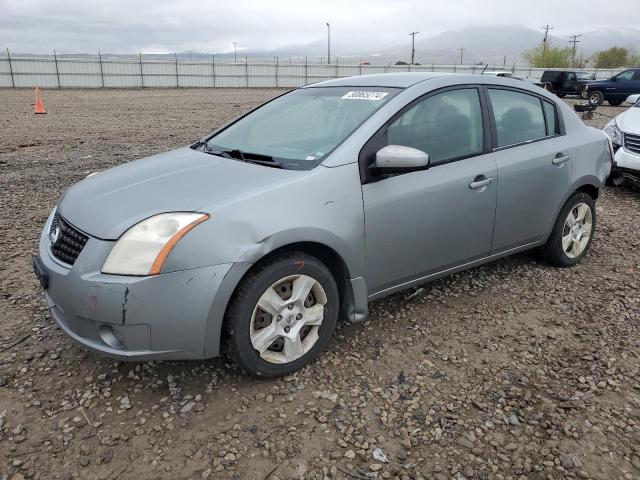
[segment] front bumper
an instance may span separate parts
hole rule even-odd
[[[40,239],[38,268],[47,280],[45,295],[53,319],[71,338],[83,346],[109,357],[124,360],[181,359],[200,359],[206,356],[207,327],[216,298],[225,277],[232,267],[232,263],[185,270],[153,276],[139,277],[101,274],[100,269],[115,242],[90,238],[71,268],[52,256],[49,246],[48,233],[52,216],[49,217]]]
[[[624,177],[635,183],[640,183],[640,155],[635,153],[631,153],[623,147],[620,147],[616,152],[614,158],[614,164],[612,168],[612,176],[616,175]]]

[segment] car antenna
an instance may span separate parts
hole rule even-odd
[[[488,67],[488,62],[483,69],[481,73],[481,75],[483,75]]]

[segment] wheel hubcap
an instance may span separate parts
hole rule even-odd
[[[250,338],[254,349],[259,353],[261,358],[267,362],[280,364],[292,362],[303,356],[315,345],[319,338],[318,332],[324,317],[324,308],[327,302],[326,293],[318,281],[306,275],[291,275],[274,283],[263,293],[253,311],[250,328]]]
[[[584,203],[579,203],[573,207],[566,219],[563,230],[562,239],[562,247],[565,254],[568,257],[573,259],[581,255],[588,245],[592,232],[592,213],[590,207]]]

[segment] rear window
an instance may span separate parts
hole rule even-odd
[[[489,89],[489,94],[492,106],[497,131],[498,147],[504,147],[547,137],[546,129],[545,114],[539,97],[511,90]]]
[[[559,133],[557,121],[556,107],[551,102],[543,101],[544,114],[546,119],[547,129],[547,135],[550,136],[556,135]]]

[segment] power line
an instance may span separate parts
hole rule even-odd
[[[411,56],[411,60],[410,64],[412,65],[414,64],[415,52],[415,35],[420,33],[416,31],[417,32],[412,32],[409,34],[412,38],[412,45]]]
[[[583,35],[581,34],[573,34],[575,35],[570,35],[571,40],[568,42],[572,44],[572,68],[575,68],[576,44],[581,42],[578,40],[577,39]]]

